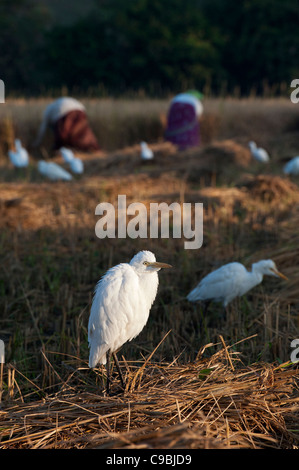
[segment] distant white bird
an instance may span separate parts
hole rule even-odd
[[[147,143],[146,142],[142,142],[140,143],[141,149],[141,159],[146,161],[147,160],[151,160],[154,158],[154,154],[152,150],[149,148]]]
[[[15,139],[15,151],[13,150],[9,150],[8,153],[11,162],[15,167],[20,168],[28,166],[29,160],[28,153],[26,149],[22,147],[22,145],[20,139]]]
[[[171,268],[169,264],[157,262],[153,253],[149,251],[139,251],[129,263],[122,263],[110,269],[100,280],[96,286],[88,326],[88,338],[90,350],[89,365],[93,369],[98,363],[107,365],[107,393],[109,393],[110,377],[110,358],[112,354],[118,370],[122,384],[124,384],[115,352],[126,342],[130,341],[138,335],[146,324],[149,316],[150,309],[156,297],[158,286],[158,271],[162,268]]]
[[[287,162],[283,169],[284,174],[299,175],[299,156],[297,156],[293,158],[288,162]]]
[[[42,175],[47,177],[49,179],[54,181],[61,180],[69,181],[72,180],[72,175],[63,168],[57,164],[53,162],[49,162],[43,161],[42,160],[38,162],[38,170]]]
[[[192,302],[202,301],[206,303],[205,312],[207,311],[208,306],[211,301],[222,302],[225,310],[230,302],[235,298],[243,295],[251,289],[262,282],[264,274],[276,277],[280,277],[287,280],[286,276],[280,273],[272,260],[263,260],[252,264],[252,270],[250,273],[241,263],[235,262],[229,263],[210,273],[200,281],[200,283],[188,294],[187,299]]]
[[[73,151],[65,147],[61,147],[59,150],[59,152],[61,155],[65,163],[69,163],[74,159],[74,155]]]
[[[78,174],[82,174],[84,170],[84,166],[82,160],[78,158],[73,158],[69,163],[70,168],[73,173]]]
[[[265,163],[269,162],[270,159],[268,154],[266,150],[262,148],[259,148],[257,147],[255,142],[251,141],[248,143],[252,155],[257,161]]]

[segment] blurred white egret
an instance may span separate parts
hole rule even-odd
[[[154,254],[149,251],[139,251],[129,263],[122,263],[109,269],[96,285],[88,326],[88,338],[90,350],[89,365],[93,369],[98,363],[107,365],[107,393],[109,393],[110,377],[110,356],[113,355],[123,387],[124,383],[121,372],[115,352],[126,342],[130,341],[138,335],[146,324],[149,316],[150,309],[156,297],[158,286],[158,271],[162,268],[171,268],[169,264],[157,262]]]
[[[13,150],[9,150],[8,153],[11,162],[15,167],[20,168],[28,166],[29,160],[28,153],[26,149],[22,147],[22,145],[20,139],[15,139],[15,151]]]
[[[146,142],[142,142],[140,143],[141,149],[141,159],[144,160],[149,160],[153,159],[154,155],[153,151],[149,148]]]
[[[69,163],[74,159],[74,155],[73,151],[65,147],[61,147],[59,150],[59,152],[61,155],[65,163]]]
[[[63,168],[57,164],[53,162],[49,162],[43,161],[42,160],[38,162],[38,170],[42,175],[47,177],[49,179],[55,181],[60,180],[64,180],[68,181],[72,180],[72,175]]]
[[[187,299],[192,302],[202,301],[206,303],[205,310],[206,313],[210,301],[222,302],[225,310],[230,302],[235,298],[243,295],[251,289],[262,282],[264,274],[276,277],[280,277],[287,280],[286,276],[280,273],[272,260],[262,260],[252,264],[252,270],[250,273],[241,263],[235,262],[229,263],[210,273],[202,279],[198,285],[188,294]]]
[[[249,145],[251,152],[252,155],[257,161],[262,162],[264,163],[269,162],[270,159],[268,154],[266,150],[262,148],[259,148],[257,147],[255,142],[251,141],[250,141],[248,145]]]
[[[286,163],[286,164],[283,169],[284,174],[299,175],[299,156],[296,156]]]
[[[82,160],[78,158],[73,158],[69,163],[70,168],[73,173],[78,174],[82,174],[84,170],[84,166]]]

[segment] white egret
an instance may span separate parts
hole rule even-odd
[[[42,160],[38,162],[38,171],[44,176],[53,181],[62,180],[68,181],[72,180],[72,175],[63,168],[57,164],[53,162],[49,162],[43,161]]]
[[[109,269],[96,285],[88,326],[88,338],[90,350],[89,361],[89,367],[94,368],[98,363],[107,365],[107,393],[109,393],[110,379],[110,356],[113,355],[123,387],[124,383],[116,355],[116,351],[125,343],[132,340],[142,331],[148,320],[150,309],[156,297],[158,286],[158,271],[162,268],[171,268],[171,265],[156,261],[155,255],[149,251],[140,251],[131,259],[130,263],[122,263]]]
[[[9,158],[11,162],[14,166],[18,168],[27,167],[29,162],[29,159],[27,150],[23,147],[22,146],[20,139],[15,139],[15,150],[9,150],[8,152]]]
[[[147,161],[147,160],[151,160],[154,158],[154,154],[152,150],[152,149],[149,148],[147,143],[146,142],[142,142],[140,143],[141,149],[141,159]]]
[[[245,267],[241,263],[235,262],[229,263],[210,273],[202,279],[198,285],[188,294],[187,299],[192,302],[202,301],[206,304],[204,314],[207,310],[208,306],[211,301],[222,302],[225,310],[230,302],[235,298],[243,295],[251,289],[262,282],[264,275],[279,277],[286,280],[288,278],[278,271],[275,263],[271,260],[262,260],[252,264],[252,268],[251,272],[247,271]]]
[[[286,164],[283,169],[284,174],[299,175],[299,156],[296,156],[286,163]]]
[[[254,159],[260,162],[266,163],[269,162],[270,159],[268,154],[266,150],[262,148],[258,148],[255,142],[251,141],[248,144],[251,151],[251,153]]]
[[[70,168],[73,173],[78,174],[82,174],[84,170],[84,166],[82,160],[78,158],[73,158],[69,163]]]
[[[61,147],[59,150],[59,152],[61,155],[65,163],[70,163],[74,158],[74,154],[72,150],[68,148],[64,147]]]

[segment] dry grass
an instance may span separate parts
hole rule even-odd
[[[204,347],[194,362],[181,365],[176,359],[169,363],[157,363],[147,360],[141,364],[124,362],[127,379],[126,392],[120,395],[117,383],[112,386],[116,396],[107,397],[101,393],[101,384],[97,390],[93,390],[96,374],[92,380],[84,366],[74,368],[67,378],[60,383],[60,390],[42,399],[27,403],[21,397],[17,400],[12,400],[18,380],[18,370],[8,392],[11,396],[0,413],[2,436],[1,449],[12,448],[50,449],[54,448],[145,449],[257,448],[297,448],[299,443],[297,424],[299,415],[298,378],[297,370],[287,363],[277,366],[266,364],[253,364],[247,368],[243,366],[237,352],[225,345],[209,358],[204,358]]]
[[[207,122],[202,124],[205,146],[180,153],[170,144],[162,142],[163,118],[167,102],[122,102],[119,109],[111,99],[101,102],[86,100],[93,124],[104,122],[107,145],[105,154],[80,155],[85,165],[84,175],[69,183],[49,183],[37,173],[34,157],[28,170],[15,171],[4,158],[1,169],[0,232],[0,336],[5,342],[6,364],[0,369],[0,445],[4,448],[24,447],[49,448],[212,448],[261,447],[290,448],[298,446],[298,372],[295,366],[289,365],[291,340],[298,337],[299,188],[297,178],[282,177],[282,161],[295,153],[299,134],[294,125],[298,115],[297,107],[284,100],[206,100]],[[122,348],[122,367],[126,372],[128,384],[125,394],[119,394],[117,377],[113,383],[114,397],[105,397],[105,372],[88,370],[87,325],[93,288],[100,276],[112,265],[130,259],[139,249],[153,250],[158,258],[176,267],[160,275],[159,292],[146,327],[136,339]],[[201,250],[184,250],[182,239],[99,240],[95,236],[95,206],[102,201],[116,203],[118,194],[127,194],[127,204],[137,200],[149,207],[150,202],[204,202],[204,242]],[[201,306],[193,306],[185,300],[186,295],[203,276],[216,267],[233,260],[241,261],[247,266],[261,258],[272,258],[290,281],[265,278],[262,284],[230,305],[226,322],[221,316],[221,307],[213,305],[207,318],[202,318]],[[13,130],[26,143],[32,140],[44,102],[8,102],[11,122],[5,137]],[[268,148],[272,164],[264,166],[250,160],[247,143],[250,138]],[[141,163],[138,142],[144,138],[149,141],[155,153],[155,160],[148,164]],[[50,139],[44,148],[45,155],[61,163],[60,157],[51,154]]]

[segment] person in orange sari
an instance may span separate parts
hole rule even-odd
[[[44,112],[43,117],[34,146],[39,146],[41,143],[48,126],[52,128],[55,138],[54,149],[58,149],[61,147],[68,147],[85,152],[99,150],[101,149],[96,138],[89,124],[84,105],[75,99],[70,97],[61,97],[47,106]]]

